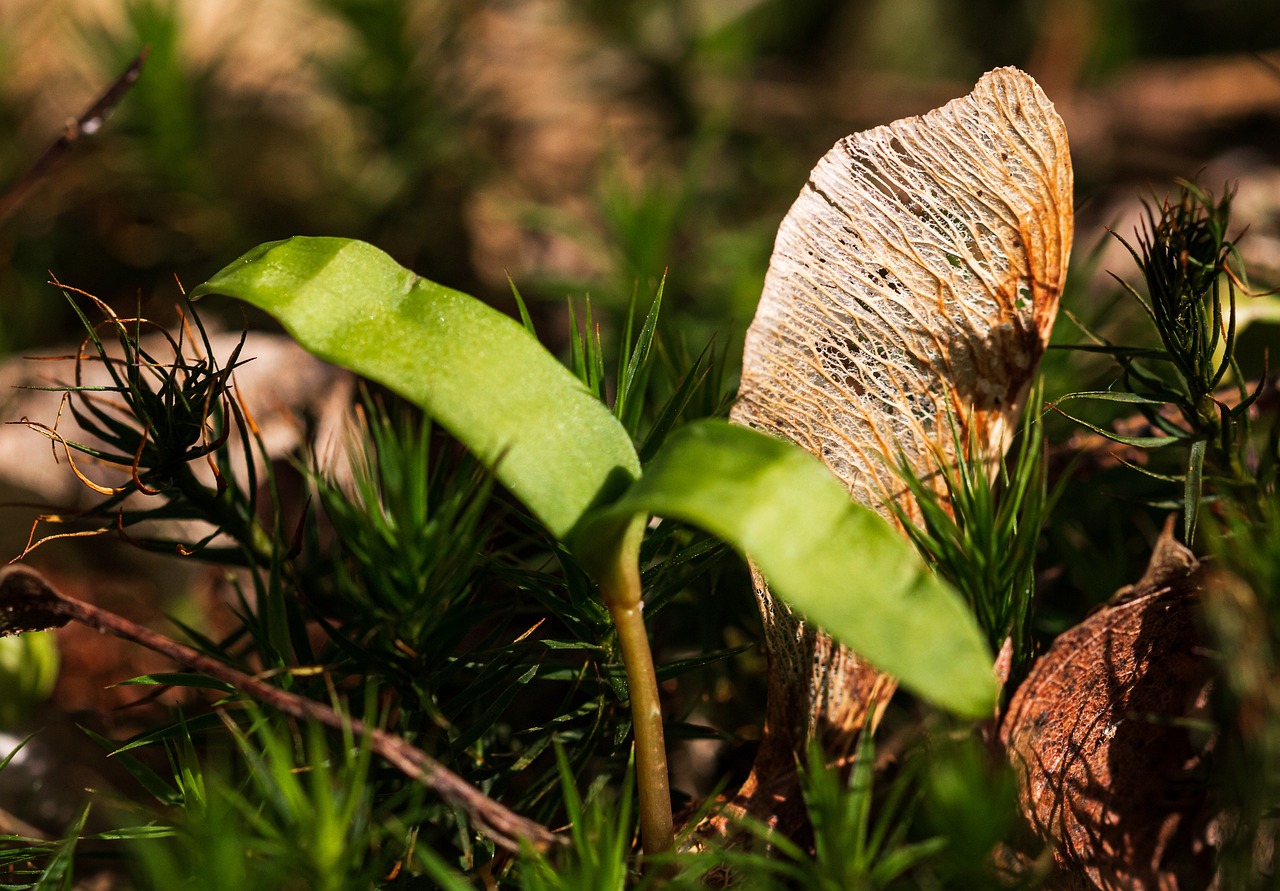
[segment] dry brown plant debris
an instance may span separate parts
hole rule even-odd
[[[953,424],[988,455],[998,456],[1007,447],[1057,311],[1072,240],[1072,169],[1064,124],[1033,78],[1018,70],[1004,67],[984,75],[971,94],[934,111],[846,137],[821,159],[780,228],[759,309],[747,336],[742,384],[732,420],[796,442],[820,457],[845,482],[854,498],[889,515],[888,500],[904,497],[895,466],[901,454],[923,479],[954,456]],[[755,580],[771,669],[766,731],[753,772],[736,800],[746,812],[787,828],[777,804],[794,799],[796,758],[816,736],[834,761],[848,755],[874,701],[882,709],[897,683],[775,601],[758,573]]]

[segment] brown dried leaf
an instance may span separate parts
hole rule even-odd
[[[1205,727],[1213,668],[1204,649],[1195,613],[1205,574],[1192,554],[1174,540],[1168,526],[1140,583],[1119,591],[1113,603],[1059,637],[1038,661],[1013,698],[1001,729],[1001,739],[1022,779],[1020,793],[1024,816],[1039,837],[1052,847],[1059,872],[1054,887],[1112,889],[1185,889],[1206,887],[1212,872],[1212,852],[1206,840],[1209,816],[1207,762],[1214,740]]]

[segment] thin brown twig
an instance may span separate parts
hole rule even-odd
[[[338,712],[322,703],[279,689],[116,614],[59,592],[34,570],[17,564],[0,570],[0,635],[60,627],[72,621],[138,644],[167,657],[181,665],[231,685],[244,694],[289,716],[367,737],[373,751],[413,779],[420,782],[466,813],[475,827],[502,848],[516,853],[524,843],[544,850],[564,840],[543,825],[522,816],[490,798],[424,752],[400,738]]]
[[[33,188],[67,157],[72,146],[83,137],[91,137],[100,131],[106,119],[139,77],[149,49],[145,47],[132,61],[125,70],[79,118],[68,121],[63,133],[0,197],[0,221],[7,219]]]

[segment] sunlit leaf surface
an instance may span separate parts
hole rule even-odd
[[[607,408],[517,322],[469,296],[423,279],[367,243],[345,239],[300,237],[258,246],[192,292],[195,297],[216,292],[236,297],[269,312],[309,351],[384,385],[416,403],[472,450],[557,537],[565,538],[589,506],[624,487],[639,472],[639,462],[629,437]]]
[[[996,691],[991,656],[977,625],[959,596],[926,568],[918,554],[887,520],[850,500],[841,482],[808,453],[778,439],[719,421],[700,421],[681,428],[671,435],[640,478],[620,500],[587,519],[586,529],[600,535],[621,534],[633,515],[650,513],[701,525],[749,555],[776,591],[808,618],[925,697],[957,712],[974,716],[990,713]]]

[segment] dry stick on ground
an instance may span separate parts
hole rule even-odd
[[[316,701],[276,688],[162,635],[115,614],[57,591],[37,571],[17,564],[0,570],[0,636],[61,627],[71,620],[136,643],[161,654],[186,667],[226,683],[254,699],[295,718],[314,721],[337,730],[347,729],[369,739],[371,750],[466,813],[474,825],[500,847],[516,853],[524,842],[543,850],[564,841],[545,826],[521,816],[488,797],[422,751],[395,736],[344,715]]]
[[[69,120],[63,133],[36,161],[33,165],[0,196],[0,221],[7,219],[36,184],[50,173],[68,154],[73,144],[83,137],[93,136],[101,129],[106,119],[139,77],[149,50],[144,48],[133,60],[127,68],[89,108],[86,112],[76,119]]]

